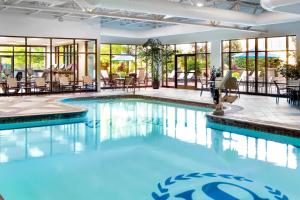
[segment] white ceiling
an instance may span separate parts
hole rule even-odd
[[[39,17],[54,18],[60,21],[69,20],[82,20],[88,23],[100,23],[103,27],[112,28],[119,28],[131,30],[144,30],[169,26],[176,24],[176,22],[183,23],[202,23],[202,20],[189,19],[180,17],[165,18],[165,15],[150,14],[138,12],[129,12],[125,10],[117,10],[98,7],[94,10],[100,15],[94,15],[94,16],[87,12],[81,12],[85,9],[84,5],[89,5],[80,0],[37,0],[39,1],[31,0],[0,0],[0,12],[4,13],[8,12],[34,16]],[[204,6],[236,11],[254,14],[259,14],[266,11],[260,6],[259,0],[205,0],[203,2]],[[169,0],[171,2],[187,5],[192,5],[196,7],[198,1],[194,0]],[[175,23],[167,23],[163,20],[167,20]],[[164,1],[169,1],[167,0],[161,0]],[[138,20],[134,18],[139,18]]]
[[[204,30],[203,27],[206,27],[208,31],[212,28],[229,29],[236,29],[246,31],[257,31],[254,27],[258,25],[287,22],[300,20],[300,15],[288,15],[281,13],[272,13],[261,7],[260,0],[120,0],[116,1],[112,0],[0,0],[0,13],[10,13],[29,16],[39,18],[47,18],[54,19],[60,22],[67,21],[79,21],[90,24],[99,24],[104,29],[121,30],[134,32],[139,31],[143,33],[150,31],[169,28],[174,31],[176,27],[189,25],[194,29]],[[197,6],[201,3],[201,7]]]

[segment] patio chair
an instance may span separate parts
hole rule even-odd
[[[121,84],[116,80],[119,78],[120,78],[118,74],[114,73],[111,75],[111,77],[108,82],[108,85],[115,90],[118,86],[118,84]],[[122,86],[123,88],[123,85]]]
[[[46,92],[47,90],[47,85],[45,79],[46,78],[41,77],[40,78],[36,78],[34,86],[34,90],[36,93],[38,89],[40,92]]]
[[[9,93],[11,89],[12,91],[13,89],[13,93],[18,93],[19,89],[20,89],[18,83],[17,79],[16,78],[8,77],[7,76],[6,85],[6,93]]]
[[[66,90],[70,90],[69,91],[73,89],[73,85],[70,85],[69,79],[65,76],[63,75],[59,77],[59,85],[60,91]]]
[[[288,97],[287,90],[285,86],[284,88],[279,86],[278,82],[275,80],[274,79],[274,83],[277,91],[276,101],[276,105],[277,103],[278,105],[280,96],[285,95],[287,97]],[[282,92],[283,91],[285,92]]]
[[[131,85],[133,89],[135,89],[134,86],[134,77],[132,76],[126,76],[124,82],[124,89],[126,89],[128,93],[129,89],[129,88]]]
[[[136,79],[136,82],[138,85],[140,89],[140,87],[142,83],[145,87],[145,90],[147,85],[146,78],[146,76],[145,69],[139,69],[139,72]]]
[[[200,96],[202,96],[202,94],[205,88],[204,89],[204,85],[207,89],[209,86],[211,84],[205,81],[205,84],[201,77],[200,76],[199,80],[200,85],[201,83],[201,90],[200,88],[201,93],[200,91]]]
[[[47,84],[45,78],[41,77],[40,78],[36,78],[35,80],[34,87],[34,92],[38,92],[36,91],[39,90],[39,92],[46,92],[48,89]]]

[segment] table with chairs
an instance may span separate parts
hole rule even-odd
[[[300,79],[296,80],[287,80],[287,84],[285,85],[281,84],[281,85],[276,81],[274,81],[277,91],[276,103],[279,103],[279,97],[282,96],[286,97],[287,98],[287,102],[292,105],[300,106]]]
[[[286,85],[287,90],[287,94],[289,103],[291,104],[300,106],[300,80],[288,80],[287,83],[287,87]]]
[[[59,92],[90,91],[96,91],[96,82],[89,76],[82,76],[82,80],[74,81],[65,76],[60,76],[57,80],[47,81],[44,77],[40,77],[32,78],[26,81],[23,79],[19,80],[16,78],[8,76],[0,81],[0,88],[4,95],[14,95],[19,94],[17,95],[30,94],[44,93],[53,92]]]
[[[137,73],[129,73],[125,76],[120,76],[119,74],[115,73],[109,74],[107,70],[101,70],[100,75],[102,83],[104,88],[111,88],[115,90],[115,89],[120,88],[123,90],[129,91],[131,89],[135,90],[135,88],[139,88],[143,87],[146,89],[148,86],[148,82],[149,80],[146,75],[145,69],[141,68],[137,70]]]

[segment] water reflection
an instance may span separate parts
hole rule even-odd
[[[194,144],[212,151],[217,155],[229,159],[249,159],[271,163],[279,166],[294,169],[298,167],[299,161],[298,157],[299,153],[298,148],[292,145],[238,134],[207,128],[205,117],[205,110],[196,110],[186,106],[181,106],[170,104],[151,103],[141,100],[116,100],[104,102],[93,101],[73,102],[89,108],[88,119],[85,123],[80,123],[9,130],[0,131],[0,162],[5,163],[13,161],[64,154],[76,154],[81,152],[94,151],[99,150],[101,145],[124,140],[138,137],[147,138],[171,138],[170,142],[177,141]]]

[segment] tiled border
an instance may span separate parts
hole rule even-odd
[[[211,114],[207,114],[207,119],[212,121],[216,123],[243,128],[259,131],[260,131],[281,135],[298,138],[300,138],[300,129],[295,128],[286,126],[283,124],[271,124],[270,122],[264,121],[258,122],[260,121],[252,121],[244,119],[239,119],[231,118],[225,115],[226,116],[218,116]]]
[[[300,129],[291,126],[287,126],[283,124],[277,124],[265,121],[256,121],[245,119],[238,119],[227,116],[216,116],[209,113],[207,116],[208,120],[221,124],[239,127],[259,131],[267,132],[279,135],[283,135],[287,136],[300,138]],[[213,108],[216,106],[210,103],[198,102],[191,100],[175,99],[173,98],[134,94],[118,94],[116,95],[94,96],[72,97],[67,97],[63,99],[60,98],[56,101],[61,104],[69,100],[75,101],[91,99],[107,99],[130,98],[134,98],[150,100],[155,100],[173,103],[183,104],[192,106],[196,106],[209,108]],[[87,110],[83,108],[67,105],[71,107],[76,108],[76,111],[72,111],[64,113],[58,113],[38,115],[32,115],[8,117],[0,118],[0,123],[4,124],[11,123],[16,123],[32,121],[53,120],[65,119],[72,118],[81,118],[86,115]],[[236,106],[232,106],[232,110],[228,110],[227,112],[237,112],[243,108]]]
[[[57,120],[73,118],[82,118],[86,115],[87,111],[88,110],[81,110],[83,111],[79,111],[64,113],[55,113],[51,114],[33,115],[29,115],[10,117],[1,117],[0,120],[0,124],[11,124],[16,123],[33,122],[38,121]]]

